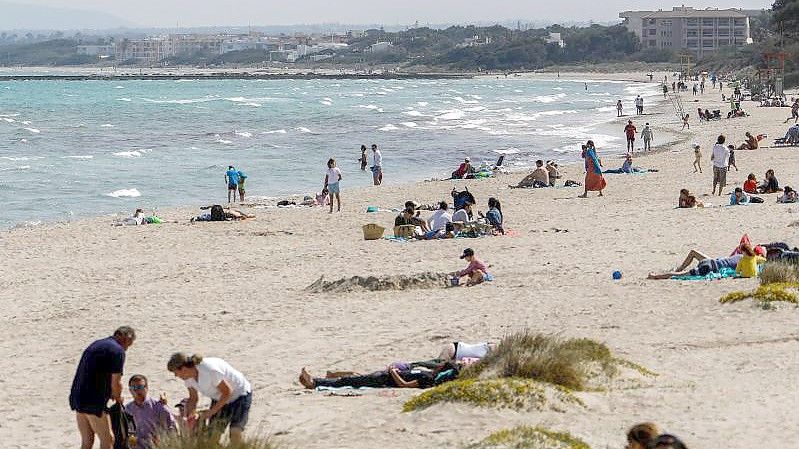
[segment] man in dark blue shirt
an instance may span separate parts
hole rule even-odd
[[[108,400],[113,398],[118,403],[122,403],[122,376],[125,359],[125,352],[133,343],[136,337],[133,329],[123,325],[115,331],[113,336],[98,340],[89,345],[83,353],[79,362],[73,382],[69,399],[71,409],[75,411],[78,427],[82,440],[81,449],[92,449],[96,433],[100,443],[100,449],[113,449],[114,439],[107,407]]]

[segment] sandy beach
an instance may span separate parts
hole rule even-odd
[[[254,396],[248,433],[271,435],[287,448],[459,447],[518,424],[538,425],[573,434],[597,449],[624,447],[627,427],[648,420],[683,438],[691,448],[781,448],[799,429],[793,419],[799,396],[791,376],[798,370],[796,307],[786,305],[765,311],[748,301],[725,306],[717,300],[727,292],[752,288],[757,280],[650,281],[646,274],[674,268],[692,248],[717,257],[729,255],[745,232],[757,243],[782,241],[799,246],[794,222],[799,220],[799,204],[776,204],[776,195],[762,195],[766,203],[727,208],[728,196],[711,197],[711,147],[720,132],[738,146],[747,132],[769,135],[762,147],[786,133],[789,108],[759,108],[752,101],[743,104],[750,117],[699,123],[695,108],[729,110],[718,91],[708,90],[699,97],[683,94],[692,129],[684,131],[668,101],[641,118],[627,116],[617,121],[619,136],[627,118],[654,126],[656,152],[635,159],[635,165],[660,170],[646,175],[607,175],[606,197],[577,198],[582,188],[508,189],[524,175],[502,175],[492,179],[392,184],[390,167],[385,167],[386,186],[342,190],[344,212],[330,215],[325,208],[242,207],[258,217],[240,222],[189,223],[196,206],[160,211],[167,224],[135,227],[112,227],[112,216],[0,232],[0,318],[0,363],[2,392],[0,438],[8,448],[73,448],[80,442],[67,399],[77,361],[86,345],[125,324],[135,327],[139,337],[127,354],[125,379],[136,372],[149,376],[151,393],[166,392],[173,403],[186,395],[184,385],[165,369],[170,354],[178,350],[222,357],[243,372],[253,384]],[[402,404],[419,390],[373,390],[352,398],[304,390],[296,380],[302,366],[317,374],[329,369],[372,371],[398,360],[422,360],[435,356],[444,342],[495,340],[520,329],[604,341],[614,352],[660,375],[639,388],[577,393],[587,407],[563,412],[498,410],[445,403],[420,412],[402,413]],[[366,213],[367,207],[396,208],[411,199],[427,205],[449,198],[449,191],[468,186],[484,212],[489,196],[500,198],[510,236],[417,242],[364,241],[360,226],[374,222],[390,228],[395,212]],[[327,280],[358,276],[451,272],[465,266],[458,256],[468,246],[490,265],[496,281],[473,288],[309,293],[304,289],[322,276]],[[799,164],[795,147],[735,152],[739,171],[728,174],[728,189],[741,185],[751,171],[760,179],[772,167],[783,186],[799,183]],[[708,206],[703,209],[675,209],[680,188],[687,188]],[[704,174],[693,173],[691,141],[702,145]],[[567,166],[563,178],[583,182],[583,166]],[[614,79],[648,81],[644,73],[615,75]],[[605,156],[605,168],[619,168],[623,160]],[[597,74],[560,73],[560,77],[596,78]],[[676,143],[663,146],[663,135],[676,136]],[[623,272],[621,281],[611,279],[615,269]]]

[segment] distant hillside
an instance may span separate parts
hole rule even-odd
[[[31,29],[35,30],[78,29],[106,29],[120,27],[128,27],[134,25],[128,21],[113,15],[101,12],[23,4],[0,1],[0,30],[10,30]]]

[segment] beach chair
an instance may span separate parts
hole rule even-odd
[[[500,155],[496,163],[492,169],[494,170],[498,170],[502,168],[504,163],[505,157],[504,153],[503,155]]]

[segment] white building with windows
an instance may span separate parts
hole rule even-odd
[[[624,25],[638,36],[644,49],[650,48],[684,50],[688,50],[700,58],[726,47],[741,47],[751,43],[749,16],[740,10],[734,9],[706,9],[698,10],[691,7],[674,7],[672,11],[626,11],[618,15],[625,20]]]

